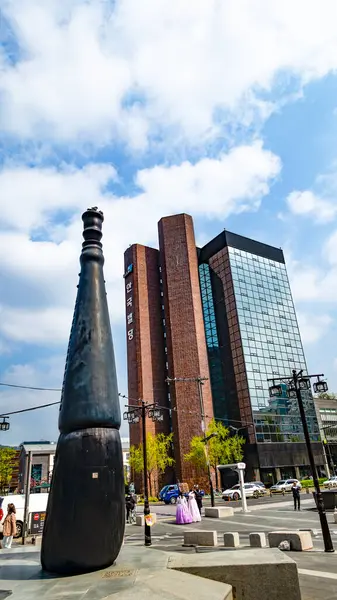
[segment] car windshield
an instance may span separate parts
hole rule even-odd
[[[280,485],[285,484],[285,480],[281,480],[277,482],[276,485]]]
[[[239,489],[240,485],[239,484],[237,484],[235,485],[230,489]]]

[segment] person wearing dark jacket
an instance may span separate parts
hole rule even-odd
[[[298,509],[299,511],[300,509],[300,488],[297,482],[295,481],[293,482],[292,491],[294,502],[294,510]]]
[[[193,490],[195,495],[195,497],[200,514],[201,516],[202,504],[202,499],[203,497],[198,485],[195,485]]]
[[[126,518],[127,522],[129,522],[130,512],[132,512],[134,510],[136,503],[136,502],[132,494],[129,493],[126,497],[125,499],[126,513]]]

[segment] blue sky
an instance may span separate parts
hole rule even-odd
[[[123,252],[130,243],[157,244],[157,220],[165,215],[186,211],[194,216],[197,242],[203,244],[224,228],[284,248],[305,350],[310,371],[326,373],[331,391],[337,391],[336,310],[337,294],[337,156],[336,145],[337,123],[337,5],[331,0],[321,5],[316,1],[236,0],[183,2],[176,0],[1,0],[0,5],[0,215],[0,381],[27,386],[60,387],[76,291],[81,235],[81,213],[89,206],[98,205],[105,213],[104,233],[105,273],[121,393],[127,393],[123,290]],[[24,439],[57,439],[57,409],[46,409],[11,418],[11,429],[0,442],[19,443]],[[59,400],[58,393],[0,388],[0,413]]]

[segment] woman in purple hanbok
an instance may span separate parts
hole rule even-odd
[[[176,524],[189,524],[193,522],[192,517],[189,511],[186,499],[185,498],[181,492],[177,500],[176,517]]]
[[[201,521],[201,517],[199,509],[196,500],[195,494],[192,490],[188,495],[188,508],[190,513],[192,517],[192,522],[199,522]]]

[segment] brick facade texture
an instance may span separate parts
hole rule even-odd
[[[165,315],[168,373],[170,378],[195,378],[200,376],[207,378],[203,385],[204,410],[207,422],[213,417],[213,408],[203,316],[200,290],[197,254],[192,217],[182,214],[161,219],[158,225],[159,234],[160,257],[162,272],[164,308]],[[197,383],[193,382],[173,382],[170,386],[172,413],[172,427],[174,434],[174,448],[176,476],[180,482],[197,483],[198,475],[192,465],[184,460],[184,455],[189,452],[191,437],[202,434],[200,402]]]
[[[125,253],[124,259],[126,272],[128,265],[133,264],[133,271],[125,277],[125,297],[127,344],[128,386],[129,405],[135,405],[141,397],[149,404],[156,403],[167,408],[168,402],[165,366],[166,361],[164,346],[162,302],[160,286],[159,259],[159,251],[137,244],[130,247]],[[160,422],[154,422],[147,417],[146,421],[147,432],[154,434],[170,432],[169,411],[163,410],[164,420]],[[142,426],[141,421],[137,424],[130,425],[130,445],[137,445],[142,442]],[[155,472],[150,486],[156,489],[163,483]],[[137,489],[143,489],[142,476],[134,474],[133,478]],[[132,340],[128,337],[132,330]],[[130,315],[132,315],[132,321],[128,322]]]

